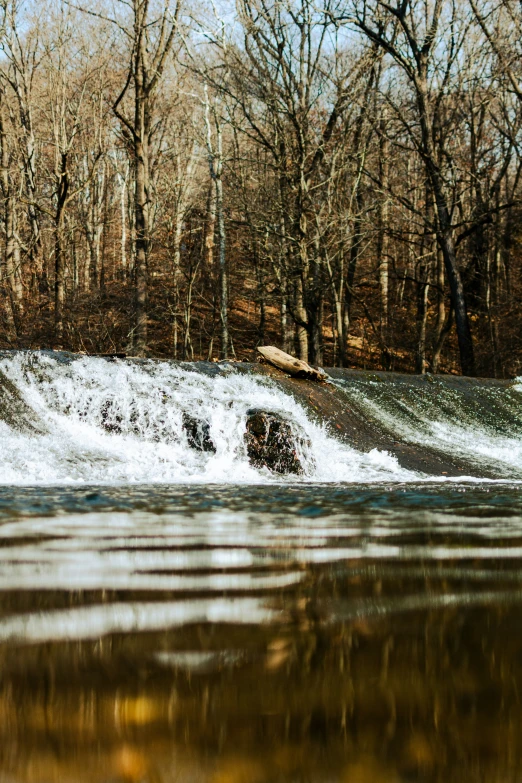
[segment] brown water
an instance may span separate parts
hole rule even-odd
[[[156,783],[387,783],[415,781],[513,783],[522,779],[522,502],[518,484],[328,486],[324,485],[226,487],[38,488],[0,489],[0,781],[8,783],[115,783],[121,781]]]

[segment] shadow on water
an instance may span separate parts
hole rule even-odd
[[[522,775],[522,495],[515,484],[403,484],[399,485],[180,486],[0,488],[0,779],[14,783],[133,781],[200,783],[365,783],[481,781],[509,783]]]

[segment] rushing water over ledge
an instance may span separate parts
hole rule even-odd
[[[255,469],[249,464],[244,438],[248,410],[255,408],[271,411],[287,420],[297,435],[298,456],[303,467],[303,481],[340,482],[411,481],[430,476],[522,479],[522,386],[517,383],[331,370],[328,385],[288,379],[281,373],[271,373],[255,365],[116,360],[49,352],[6,352],[0,356],[0,483],[17,484],[196,482],[255,483],[282,480],[267,469]],[[212,454],[193,449],[183,423],[187,415],[205,423],[216,450]]]
[[[158,362],[112,362],[99,358],[71,358],[63,354],[17,353],[0,360],[0,371],[13,390],[9,399],[4,400],[3,423],[0,416],[0,435],[3,445],[0,461],[0,483],[168,482],[213,481],[257,483],[274,479],[269,470],[256,470],[249,465],[244,444],[247,410],[257,408],[278,412],[290,421],[305,445],[300,453],[305,479],[317,481],[372,481],[389,478],[399,480],[414,478],[415,474],[404,469],[386,452],[375,449],[362,453],[328,434],[327,428],[314,422],[300,403],[269,379],[236,370],[233,365],[193,365]],[[217,452],[210,454],[192,449],[183,428],[183,416],[197,416],[208,425]]]
[[[321,387],[268,376],[260,369],[228,366],[187,366],[150,362],[113,362],[39,353],[4,355],[0,367],[0,782],[23,783],[427,783],[516,783],[522,778],[522,507],[519,441],[522,396],[516,384],[331,372],[335,382]],[[283,478],[249,466],[242,439],[246,412],[252,406],[278,411],[302,434],[304,476]],[[192,450],[183,429],[183,413],[207,420],[217,447],[215,455]]]

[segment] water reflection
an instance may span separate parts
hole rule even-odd
[[[522,730],[522,500],[516,486],[405,488],[276,488],[276,497],[267,497],[266,488],[168,490],[138,489],[0,491],[0,780],[29,783],[134,781],[220,783],[434,781],[519,781],[522,771],[519,736]]]

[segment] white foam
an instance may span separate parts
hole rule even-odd
[[[1,359],[0,369],[14,384],[38,425],[38,432],[27,432],[0,421],[0,484],[64,484],[174,483],[209,482],[252,483],[284,481],[344,482],[406,481],[419,478],[419,474],[402,469],[394,457],[376,450],[363,454],[333,438],[325,428],[310,420],[305,409],[268,379],[243,374],[228,366],[221,367],[213,377],[198,372],[195,368],[160,362],[109,362],[101,358],[87,357],[68,362],[59,361],[46,353],[18,353]],[[243,440],[247,413],[250,408],[260,408],[282,413],[304,438],[300,456],[304,469],[304,477],[284,479],[265,469],[255,470],[248,461]],[[208,422],[217,453],[202,453],[190,447],[182,425],[184,414]],[[107,424],[113,424],[119,431],[107,432]]]

